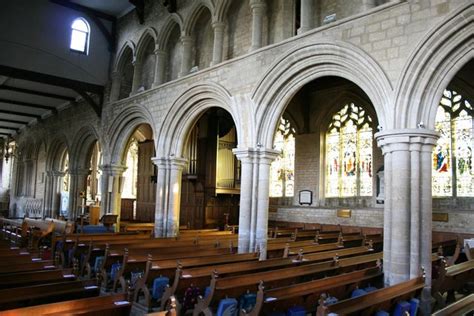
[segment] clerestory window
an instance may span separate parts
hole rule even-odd
[[[78,18],[73,21],[71,28],[71,33],[70,50],[78,52],[88,54],[88,50],[90,34],[90,28],[86,20],[82,18]]]

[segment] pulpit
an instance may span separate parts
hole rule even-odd
[[[89,205],[89,224],[92,225],[98,225],[99,223],[100,206],[91,205],[90,207]]]

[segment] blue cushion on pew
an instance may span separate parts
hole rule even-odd
[[[93,266],[93,268],[95,273],[99,272],[100,266],[102,265],[104,258],[104,256],[99,256],[95,258],[94,268]]]
[[[401,301],[396,304],[396,305],[392,315],[395,316],[403,316],[410,312],[410,307],[411,307],[410,303],[409,303],[405,301]]]
[[[204,291],[204,298],[206,298],[211,292],[211,287],[209,286],[207,286]]]
[[[367,293],[372,292],[379,289],[376,289],[378,288],[371,286],[369,286],[363,289],[367,292]]]
[[[306,311],[304,307],[300,306],[294,306],[289,308],[286,315],[289,316],[306,316]]]
[[[159,278],[155,278],[153,282],[152,295],[153,299],[160,299],[162,296],[166,287],[169,283],[169,278],[167,277],[157,277]]]
[[[80,231],[81,233],[90,234],[101,233],[105,233],[109,232],[105,226],[101,225],[87,225],[83,227],[82,231]]]
[[[382,310],[378,311],[377,312],[375,315],[376,316],[389,316],[391,315],[387,312]]]
[[[325,305],[330,305],[334,304],[338,302],[338,299],[336,297],[332,296],[328,296],[325,301],[324,300]]]
[[[419,299],[413,298],[410,301],[409,299],[410,307],[410,316],[416,316],[417,314],[420,302]]]
[[[118,262],[117,262],[113,264],[112,263],[110,275],[112,281],[113,280],[115,279],[115,275],[117,274],[121,267],[121,264]]]
[[[222,299],[219,303],[218,309],[217,312],[217,316],[235,316],[237,315],[237,311],[238,303],[236,299],[232,298],[225,298],[227,299]]]
[[[252,310],[256,303],[256,294],[254,293],[247,293],[243,295],[242,295],[239,300],[239,311],[243,309],[244,310],[248,313],[249,312]]]
[[[364,290],[362,289],[356,289],[352,292],[351,297],[352,298],[353,298],[361,296],[366,294],[368,293]]]

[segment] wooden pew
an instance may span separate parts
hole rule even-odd
[[[320,299],[320,303],[317,309],[317,316],[321,316],[328,315],[328,313],[333,313],[341,315],[373,315],[378,309],[383,309],[391,312],[394,302],[411,298],[417,296],[425,286],[424,277],[419,277],[408,281],[397,284],[396,285],[373,291],[361,296],[343,300],[331,305],[325,306],[324,303],[324,296]]]
[[[8,310],[1,313],[4,316],[31,315],[83,315],[120,316],[126,316],[130,315],[131,307],[131,303],[128,302],[125,294],[114,294],[116,295],[111,295],[78,299],[65,301],[56,303],[45,304],[15,309]]]
[[[450,266],[447,266],[446,260],[441,260],[441,266],[440,266],[438,278],[432,281],[432,294],[436,301],[436,305],[439,309],[445,307],[447,302],[454,300],[454,291],[460,290],[466,282],[470,282],[474,281],[474,260],[471,260]],[[447,292],[448,294],[447,300],[444,298],[443,294]]]
[[[220,272],[217,270],[212,275],[210,285],[210,292],[205,298],[199,297],[194,309],[193,315],[198,315],[201,313],[208,315],[211,313],[211,306],[216,304],[221,299],[227,296],[232,297],[238,297],[247,291],[256,292],[259,284],[262,280],[270,288],[277,286],[282,286],[289,285],[298,280],[304,280],[308,278],[321,278],[329,274],[333,275],[342,272],[375,265],[381,258],[381,254],[373,254],[373,255],[354,257],[355,258],[340,259],[291,267],[260,272],[223,277],[218,276]]]
[[[66,282],[52,283],[13,288],[5,289],[0,290],[0,310],[5,310],[22,307],[55,302],[64,300],[88,297],[97,296],[99,295],[99,288],[94,281],[70,281]]]
[[[248,253],[244,254],[232,254],[216,256],[201,257],[183,258],[176,260],[172,259],[158,260],[153,260],[150,255],[147,261],[144,276],[136,283],[133,302],[138,302],[140,294],[144,295],[145,302],[144,305],[147,310],[150,310],[152,306],[151,294],[149,290],[152,286],[153,280],[160,276],[168,277],[172,281],[176,274],[176,270],[182,271],[184,269],[189,269],[203,266],[216,265],[221,265],[235,263],[242,264],[246,262],[253,262],[257,261],[259,257],[258,253]],[[126,282],[124,277],[121,277],[119,281],[123,290]],[[130,271],[137,264],[134,262],[127,264]],[[167,295],[172,297],[172,291]]]
[[[0,277],[1,279],[2,275],[21,272],[23,272],[45,270],[57,269],[57,266],[54,265],[52,260],[44,260],[40,261],[25,263],[18,264],[18,263],[5,266],[0,266]]]
[[[45,283],[52,283],[59,282],[72,281],[76,280],[76,276],[66,271],[58,269],[45,269],[47,270],[35,271],[22,272],[7,274],[3,274],[0,279],[0,289],[5,289],[9,288],[27,286]]]
[[[474,311],[474,294],[471,294],[461,299],[432,314],[432,316],[446,316],[461,315],[465,315],[469,313],[470,312]]]
[[[256,304],[250,312],[241,311],[241,315],[245,315],[258,316],[263,310],[265,314],[276,311],[285,311],[290,307],[295,305],[304,306],[307,312],[315,311],[321,294],[328,292],[333,296],[340,299],[348,297],[353,290],[359,287],[364,287],[368,285],[375,286],[383,286],[383,274],[381,269],[381,265],[378,266],[337,275],[331,277],[300,283],[293,284],[288,286],[265,290],[263,282],[259,285]]]

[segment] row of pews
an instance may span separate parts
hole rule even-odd
[[[343,229],[296,229],[277,228],[278,234],[270,232],[265,261],[259,252],[241,254],[237,253],[237,235],[231,231],[203,230],[183,230],[178,238],[151,238],[147,235],[136,232],[109,234],[56,234],[52,240],[51,249],[54,259],[41,258],[39,250],[14,246],[3,240],[1,255],[0,270],[6,276],[0,283],[0,291],[12,288],[41,287],[42,294],[53,293],[47,298],[33,296],[18,303],[8,301],[9,293],[4,293],[7,301],[4,310],[32,304],[44,304],[22,308],[38,309],[37,314],[50,313],[48,307],[69,305],[84,315],[98,307],[105,314],[130,313],[131,308],[142,313],[158,311],[162,314],[227,315],[257,315],[286,313],[292,315],[311,313],[319,315],[336,314],[362,314],[387,313],[416,308],[420,302],[416,299],[424,285],[423,276],[389,287],[383,287],[382,254],[382,235],[364,235],[361,230],[342,231]],[[433,265],[440,268],[434,270],[433,293],[440,293],[439,307],[447,306],[446,293],[460,290],[465,282],[472,278],[472,261],[459,262],[459,243],[450,241],[433,245]],[[61,293],[61,299],[81,298],[60,303],[52,303],[60,299],[55,293]],[[111,304],[118,311],[107,311]],[[68,313],[58,309],[57,315]],[[17,291],[13,296],[22,297]]]

